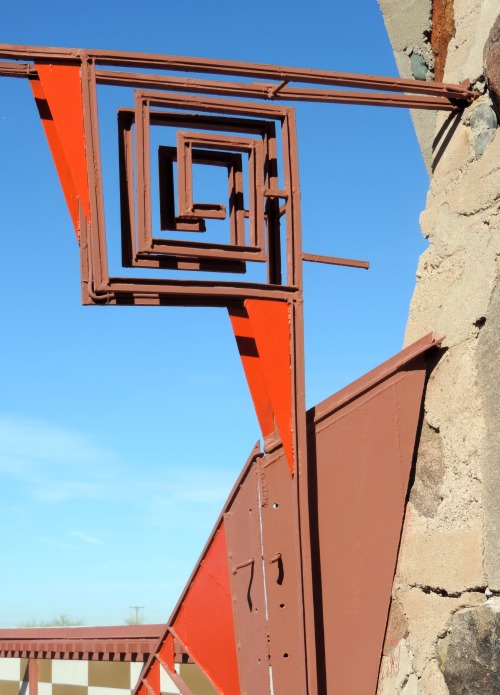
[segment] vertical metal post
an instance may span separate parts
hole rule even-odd
[[[39,666],[37,658],[29,658],[28,666],[29,682],[29,695],[38,695],[38,686]]]

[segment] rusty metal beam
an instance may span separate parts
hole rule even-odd
[[[92,660],[131,661],[147,661],[164,629],[163,625],[153,624],[153,625],[97,627],[84,627],[0,629],[0,658],[10,657],[66,659],[75,658]],[[182,651],[177,648],[177,661],[182,662]],[[69,657],[73,654],[80,656]]]
[[[306,253],[302,253],[302,261],[335,265],[365,269],[369,269],[370,265],[368,261],[335,257],[323,255]]]
[[[37,658],[29,658],[28,671],[29,691],[30,695],[38,695],[39,691],[38,687],[39,681],[39,667]]]
[[[283,87],[277,92],[276,87],[281,85],[266,83],[248,83],[173,77],[168,76],[96,70],[96,79],[98,84],[113,86],[135,87],[183,92],[265,99],[271,101],[329,102],[333,103],[383,106],[429,110],[454,110],[458,108],[457,101],[465,102],[464,95],[450,97],[447,92],[441,91],[437,94],[424,95],[418,94],[397,94],[370,92],[350,91],[335,89],[320,89],[289,87]]]
[[[84,57],[93,60],[98,65],[203,73],[277,80],[281,83],[286,82],[294,82],[334,86],[431,95],[468,101],[476,97],[477,93],[469,89],[469,85],[457,85],[389,77],[270,65],[248,62],[136,53],[130,52],[88,49],[89,50],[0,44],[0,58],[14,60],[49,60],[59,62],[80,62]],[[282,85],[276,85],[277,90],[283,91]]]

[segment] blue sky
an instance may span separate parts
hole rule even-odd
[[[91,624],[120,624],[129,614],[130,605],[143,605],[145,622],[166,621],[236,477],[259,434],[226,312],[213,309],[80,307],[78,247],[28,84],[24,80],[0,79],[0,143],[3,165],[0,169],[0,311],[3,333],[0,369],[0,554],[2,561],[0,627],[14,626],[32,619],[47,620],[62,611]],[[428,182],[408,112],[403,110],[311,104],[297,106],[304,250],[371,260],[370,272],[309,264],[305,268],[307,405],[312,405],[401,349],[418,258],[425,246],[417,225]],[[104,48],[222,58],[385,75],[397,75],[377,0],[300,2],[254,1],[250,7],[236,1],[193,2],[91,0],[85,4],[28,0],[20,6],[8,2],[2,10],[2,43]]]

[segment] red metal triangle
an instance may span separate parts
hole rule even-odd
[[[155,695],[159,695],[161,691],[160,686],[160,662],[155,658],[152,664],[145,679],[145,683],[148,689],[150,689]]]
[[[44,127],[70,212],[73,223],[78,234],[79,215],[78,210],[79,199],[88,221],[90,221],[90,197],[88,181],[83,112],[83,103],[80,67],[75,65],[60,65],[36,64],[39,80],[32,80],[32,89],[37,102]]]
[[[275,428],[274,413],[267,389],[261,360],[258,353],[252,324],[249,318],[247,310],[243,306],[239,307],[229,307],[228,310],[243,366],[254,405],[261,430],[264,437],[273,433]]]
[[[283,301],[258,300],[245,300],[245,305],[252,327],[255,341],[265,380],[266,389],[274,412],[276,424],[292,476],[295,469],[292,416],[293,410],[291,350],[291,310],[289,304]]]
[[[221,695],[239,695],[240,691],[229,573],[225,528],[223,521],[193,579],[173,624],[177,636],[197,664],[207,676]]]
[[[174,657],[175,657],[173,636],[169,632],[165,638],[158,652],[158,658],[163,662],[169,670],[171,672],[175,670],[175,662]]]

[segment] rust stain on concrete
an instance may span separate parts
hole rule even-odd
[[[454,0],[433,0],[432,7],[432,27],[430,40],[433,53],[435,58],[434,73],[434,79],[439,81],[443,78],[446,61],[449,42],[455,35],[456,30],[454,16]]]

